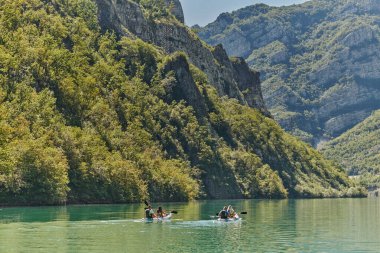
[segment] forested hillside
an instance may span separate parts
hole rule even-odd
[[[222,44],[230,56],[244,57],[253,69],[261,73],[264,99],[272,115],[285,129],[316,146],[319,142],[335,138],[365,119],[374,111],[380,108],[380,5],[379,0],[312,0],[303,4],[284,7],[272,7],[261,4],[250,6],[231,13],[225,13],[219,16],[217,20],[203,28],[195,28],[202,39],[212,45]]]
[[[380,111],[376,111],[375,113],[361,123],[337,138],[323,145],[322,152],[329,158],[340,162],[342,167],[346,168],[350,175],[359,177],[356,178],[364,185],[370,188],[380,188]]]
[[[165,49],[143,41],[124,30],[126,36],[105,29],[99,22],[99,1],[83,0],[0,0],[0,205],[28,204],[101,203],[137,202],[143,199],[167,201],[180,201],[198,198],[242,198],[329,197],[362,196],[366,193],[350,181],[344,171],[325,159],[316,151],[283,131],[275,121],[265,116],[259,93],[253,94],[259,86],[244,93],[239,90],[245,83],[234,78],[210,81],[216,70],[222,72],[222,64],[214,64],[212,72],[206,64],[201,70],[190,53],[176,52],[169,53]],[[195,35],[176,19],[164,5],[145,0],[139,4],[128,0],[116,2],[132,4],[153,24],[170,24],[198,40]],[[225,62],[233,73],[234,66],[245,66],[241,59],[234,59],[231,63]],[[218,89],[228,84],[236,90]],[[132,21],[143,22],[140,18]]]

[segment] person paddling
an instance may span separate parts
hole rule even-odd
[[[147,219],[151,219],[156,218],[156,216],[154,212],[154,211],[150,205],[145,209],[145,216]]]
[[[157,217],[160,218],[164,218],[166,216],[166,212],[162,209],[161,205],[159,208],[158,206],[157,213]]]
[[[235,210],[233,209],[231,205],[229,205],[227,209],[228,217],[231,218],[235,218],[236,214]]]
[[[224,206],[222,210],[220,211],[218,215],[220,219],[228,219],[228,215],[227,206]]]

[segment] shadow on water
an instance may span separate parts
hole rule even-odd
[[[0,212],[0,223],[7,223],[24,222],[26,223],[35,222],[70,221],[108,220],[113,220],[128,219],[132,216],[141,216],[144,206],[139,204],[131,204],[129,205],[78,205],[72,206],[50,207],[29,207],[7,208],[2,208]]]

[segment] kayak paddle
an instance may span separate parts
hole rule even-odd
[[[240,212],[240,214],[244,215],[248,213],[245,211],[244,212]],[[217,213],[216,216],[219,216],[219,213]]]

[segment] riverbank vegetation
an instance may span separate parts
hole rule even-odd
[[[38,0],[20,0],[14,1],[0,0],[0,205],[26,204],[31,205],[72,203],[114,203],[137,202],[143,199],[174,201],[184,201],[196,198],[243,197],[251,198],[322,197],[364,196],[363,189],[355,187],[342,170],[326,160],[308,145],[285,133],[272,119],[264,117],[261,113],[234,100],[218,97],[215,90],[207,81],[203,72],[191,65],[181,66],[189,72],[206,104],[199,105],[206,109],[205,114],[199,113],[199,109],[176,97],[171,90],[182,81],[177,80],[174,71],[166,71],[169,64],[187,57],[180,53],[168,56],[160,49],[135,38],[117,38],[112,32],[102,33],[97,20],[97,8],[95,3],[89,0],[54,0],[49,2]]]

